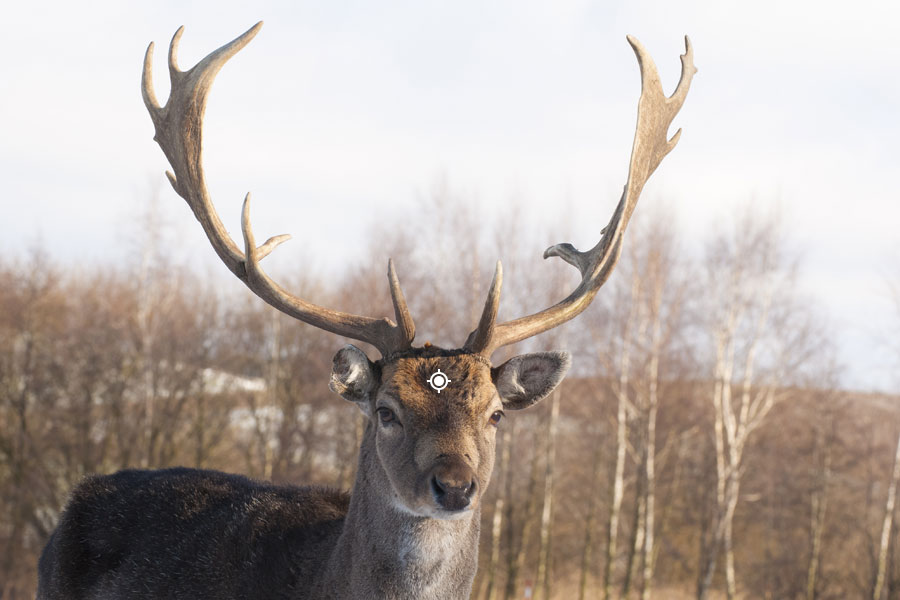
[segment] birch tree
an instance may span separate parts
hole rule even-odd
[[[543,502],[541,518],[540,540],[537,576],[535,587],[535,598],[542,598],[546,600],[550,599],[550,573],[551,555],[554,482],[555,451],[558,428],[560,393],[558,387],[551,395],[550,417],[548,421]]]
[[[644,600],[649,600],[654,569],[655,545],[655,536],[657,436],[656,425],[663,384],[661,380],[662,372],[668,366],[661,364],[667,360],[671,363],[671,351],[682,324],[685,311],[686,282],[682,278],[684,274],[677,258],[676,242],[670,229],[666,229],[667,220],[657,218],[649,230],[649,237],[652,242],[646,245],[638,259],[638,263],[647,283],[643,304],[647,322],[645,345],[647,352],[644,392],[642,406],[644,414],[643,453],[644,503],[644,531],[642,551],[642,571],[640,597]]]
[[[504,600],[513,600],[517,598],[519,576],[524,568],[528,543],[535,525],[537,515],[540,454],[538,450],[539,429],[535,429],[530,446],[532,450],[527,487],[525,495],[526,501],[524,513],[518,522],[521,524],[518,532],[516,531],[513,507],[512,501],[507,503],[507,514],[506,518],[508,547],[507,580],[504,592]],[[512,500],[512,477],[506,477],[506,496]]]
[[[604,598],[608,599],[612,592],[627,468],[626,457],[630,454],[635,464],[635,495],[622,584],[622,595],[627,597],[633,586],[638,585],[641,598],[648,599],[651,594],[656,541],[657,417],[661,398],[665,395],[665,377],[678,377],[675,355],[686,354],[680,340],[684,331],[686,308],[685,300],[687,265],[679,251],[672,216],[667,210],[658,209],[634,222],[631,242],[623,257],[615,291],[610,297],[607,311],[613,324],[611,333],[614,352],[609,355],[601,352],[600,359],[613,382],[612,388],[616,407],[615,465],[610,488],[610,508],[606,525],[607,542],[604,566]],[[603,345],[610,345],[608,338]]]
[[[885,593],[885,587],[890,585],[885,579],[889,577],[888,569],[890,561],[888,553],[892,550],[891,545],[894,511],[896,503],[897,486],[900,479],[900,435],[898,437],[892,472],[885,505],[880,539],[879,550],[877,555],[876,572],[872,595],[872,600],[881,600]],[[900,318],[900,286],[889,281],[889,291],[896,307],[897,315]],[[889,598],[891,594],[889,586],[886,594]],[[896,349],[900,357],[900,345]]]
[[[593,558],[595,533],[598,507],[597,497],[603,468],[602,455],[602,446],[600,440],[596,440],[592,460],[592,471],[590,492],[588,496],[588,507],[585,531],[584,545],[582,550],[581,569],[579,584],[579,600],[585,600],[587,596],[588,582],[588,576]],[[595,438],[600,434],[594,433]]]
[[[503,481],[496,483],[498,491],[495,499],[492,520],[490,564],[489,564],[486,596],[488,600],[496,600],[499,594],[499,586],[497,582],[500,559],[502,524],[504,511],[505,493],[507,486],[502,485]],[[501,458],[498,470],[498,474],[502,480],[509,479],[511,475],[509,471],[512,436],[508,427],[503,433],[501,445]]]
[[[733,520],[740,496],[744,456],[752,435],[764,422],[775,403],[785,396],[790,374],[809,360],[813,341],[808,318],[802,309],[794,280],[794,268],[786,259],[786,251],[776,218],[760,219],[748,211],[736,220],[731,232],[717,233],[706,248],[704,294],[707,301],[705,327],[710,344],[711,380],[709,391],[714,417],[714,438],[716,462],[716,487],[711,525],[699,576],[697,595],[702,600],[708,597],[720,555],[723,559],[727,598],[732,600],[737,594],[734,554]]]
[[[815,395],[816,405],[813,420],[814,433],[812,454],[813,464],[813,471],[810,494],[809,553],[806,582],[806,600],[815,600],[818,596],[826,518],[828,514],[830,489],[833,484],[833,458],[836,441],[836,420],[835,413],[841,401],[841,394],[831,391],[837,388],[836,382],[832,381],[828,390]]]
[[[611,593],[614,564],[616,559],[620,512],[624,493],[624,474],[627,445],[629,412],[633,412],[633,406],[629,396],[630,346],[626,341],[629,337],[636,314],[636,305],[631,303],[623,328],[619,359],[619,375],[614,390],[617,408],[615,453],[616,459],[611,491],[611,500],[607,526],[607,541],[604,568],[604,600],[609,600]],[[633,278],[631,284],[631,297],[635,297],[639,289],[639,279]]]
[[[876,576],[872,596],[872,600],[882,600],[888,563],[888,553],[890,546],[891,535],[896,497],[898,480],[900,480],[900,435],[898,437],[893,466],[885,504],[878,556]]]

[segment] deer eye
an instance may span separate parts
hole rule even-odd
[[[497,427],[500,421],[504,415],[503,411],[497,411],[493,412],[489,420],[489,422],[492,426]]]
[[[385,407],[381,407],[376,410],[378,416],[381,423],[386,425],[398,422],[393,411]]]

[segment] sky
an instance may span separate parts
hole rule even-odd
[[[158,190],[157,208],[176,229],[181,252],[214,260],[202,234],[161,174],[168,166],[155,142],[139,89],[143,52],[155,40],[155,80],[160,101],[168,96],[165,49],[175,29],[184,24],[179,63],[185,68],[263,19],[261,33],[221,71],[212,90],[204,131],[204,159],[209,188],[227,226],[237,233],[242,195],[253,191],[253,223],[259,239],[288,231],[296,240],[279,249],[283,266],[312,261],[322,270],[354,258],[373,216],[396,221],[442,177],[494,218],[524,210],[538,222],[569,218],[576,247],[592,247],[617,200],[626,174],[641,80],[625,34],[634,34],[653,55],[667,93],[677,84],[685,33],[691,38],[699,71],[672,129],[683,128],[682,140],[646,186],[638,210],[654,201],[675,206],[684,235],[696,240],[747,204],[781,214],[802,259],[802,287],[822,304],[845,368],[844,385],[860,389],[897,390],[896,358],[887,355],[893,318],[886,281],[900,278],[898,159],[900,88],[900,3],[771,0],[732,2],[453,1],[199,2],[156,0],[152,2],[7,2],[0,51],[0,175],[4,187],[2,252],[8,256],[38,244],[69,265],[119,259],[128,249],[142,205]],[[543,248],[560,240],[535,240],[536,261]]]

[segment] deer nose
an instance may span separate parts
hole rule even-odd
[[[460,511],[465,509],[469,506],[477,488],[474,471],[461,459],[444,459],[433,469],[431,483],[432,491],[437,503],[446,510],[455,511]]]

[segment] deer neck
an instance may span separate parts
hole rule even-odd
[[[462,519],[444,520],[416,516],[396,506],[387,478],[377,458],[373,427],[368,425],[360,450],[358,470],[342,532],[332,553],[323,588],[324,597],[347,598],[448,599],[469,597],[476,570],[480,522],[480,505]]]

